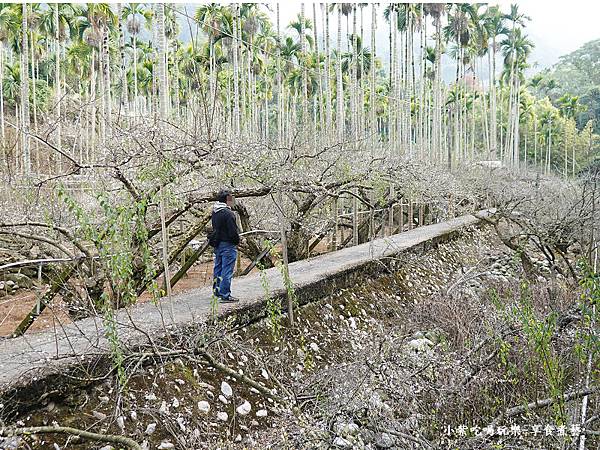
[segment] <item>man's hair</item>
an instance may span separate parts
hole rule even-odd
[[[229,190],[223,189],[219,191],[217,195],[217,200],[224,203],[227,201],[227,197],[231,195],[231,193]]]

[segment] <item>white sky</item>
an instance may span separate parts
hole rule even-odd
[[[536,45],[532,58],[532,62],[537,61],[542,65],[547,65],[556,62],[561,55],[574,51],[588,41],[600,38],[600,1],[596,0],[518,0],[517,2],[522,10],[532,18],[527,27],[527,32]],[[500,2],[504,10],[508,10],[510,6],[509,0]]]

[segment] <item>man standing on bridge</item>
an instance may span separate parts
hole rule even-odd
[[[213,231],[208,241],[214,248],[213,294],[223,303],[236,302],[240,300],[231,295],[231,284],[235,264],[237,257],[237,247],[240,239],[235,216],[231,208],[234,200],[230,192],[226,190],[222,190],[218,193],[217,200],[214,204],[211,218]]]

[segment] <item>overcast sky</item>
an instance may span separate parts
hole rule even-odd
[[[527,15],[532,18],[526,30],[536,45],[532,58],[532,62],[537,60],[541,65],[547,65],[556,62],[561,55],[574,51],[588,41],[600,39],[600,0],[518,0],[518,4]],[[500,4],[505,11],[509,9],[510,1],[501,1]]]

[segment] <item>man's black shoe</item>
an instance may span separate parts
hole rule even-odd
[[[219,297],[219,303],[232,303],[239,302],[239,298],[234,297],[230,295],[229,297]]]

